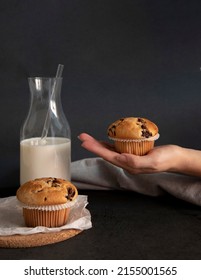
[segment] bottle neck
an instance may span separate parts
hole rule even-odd
[[[30,99],[30,106],[28,114],[21,131],[21,139],[33,137],[41,137],[43,133],[45,124],[47,129],[47,136],[52,137],[70,137],[70,130],[69,125],[65,117],[62,106],[61,101],[61,94],[62,78],[49,78],[33,77],[28,79],[31,98]]]

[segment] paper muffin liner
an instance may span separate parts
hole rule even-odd
[[[154,146],[154,142],[159,138],[159,134],[157,134],[154,136],[149,138],[141,139],[122,139],[109,137],[110,139],[114,141],[114,145],[117,152],[124,153],[128,153],[142,156],[143,155],[147,154]]]
[[[55,211],[63,209],[72,207],[75,204],[76,200],[75,198],[75,200],[67,202],[62,204],[50,205],[30,205],[24,204],[20,202],[19,202],[20,204],[23,208],[32,209],[40,210],[45,211]]]
[[[126,139],[120,138],[110,137],[109,135],[109,139],[114,141],[123,142],[140,142],[144,141],[146,142],[150,141],[151,142],[157,140],[160,136],[158,132],[155,136],[147,138],[137,139]]]
[[[143,141],[141,142],[116,142],[114,143],[116,151],[122,153],[126,153],[138,155],[144,155],[148,153],[154,146],[154,141],[146,141],[148,142]]]
[[[66,224],[70,213],[71,208],[72,208],[76,201],[76,200],[62,204],[55,205],[35,206],[31,206],[24,204],[22,204],[23,212],[24,219],[26,226],[31,227],[41,226],[50,227],[57,227],[62,226]]]
[[[24,219],[26,226],[31,227],[41,226],[50,227],[58,227],[62,226],[66,224],[70,213],[70,208],[67,208],[58,210],[50,211],[46,211],[42,210],[34,209],[23,208],[23,213]]]

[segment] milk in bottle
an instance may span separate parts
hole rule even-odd
[[[20,172],[21,184],[31,179],[39,178],[44,177],[52,177],[61,178],[65,179],[70,180],[70,175],[71,143],[70,139],[64,138],[50,138],[50,137],[46,139],[46,143],[43,143],[40,138],[34,138],[22,140],[20,144],[20,165],[21,167]]]
[[[43,177],[55,177],[70,180],[71,178],[70,166],[71,162],[71,142],[70,127],[62,109],[60,95],[62,78],[48,78],[34,77],[28,79],[31,96],[29,111],[28,115],[21,129],[20,146],[20,183],[22,184],[30,180]],[[45,121],[47,117],[47,112],[49,115],[49,124],[47,136],[43,138],[41,138],[43,131]],[[57,83],[56,91],[53,97],[52,93],[53,87],[55,91],[55,80]]]

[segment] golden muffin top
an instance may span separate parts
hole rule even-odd
[[[46,205],[52,205],[63,204],[69,201],[71,201],[75,200],[78,194],[77,188],[69,181],[62,179],[58,178],[46,177],[44,178],[39,178],[32,180],[29,181],[20,186],[16,194],[18,200],[23,203],[29,205],[37,206]]]
[[[107,130],[108,135],[110,138],[129,139],[146,139],[155,136],[158,132],[158,128],[156,124],[145,118],[139,117],[125,117],[127,118],[122,118],[118,120],[117,120],[110,125]]]

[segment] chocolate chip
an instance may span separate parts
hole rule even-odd
[[[50,186],[51,187],[60,187],[61,185],[60,186],[60,182],[61,181],[57,180],[57,178],[52,178],[47,181],[47,182]]]
[[[107,134],[111,134],[110,133],[114,136],[116,136],[116,125],[113,125],[113,126],[109,128],[109,133]]]
[[[68,191],[68,195],[66,197],[67,199],[72,200],[75,194],[75,191],[71,188],[69,188]]]
[[[147,130],[143,130],[142,132],[142,136],[146,138],[150,138],[148,137],[152,136],[152,133]]]
[[[143,123],[144,123],[144,120],[140,118],[139,117],[137,121]]]
[[[60,183],[58,179],[57,181],[57,178],[54,178],[52,182],[53,183]]]

